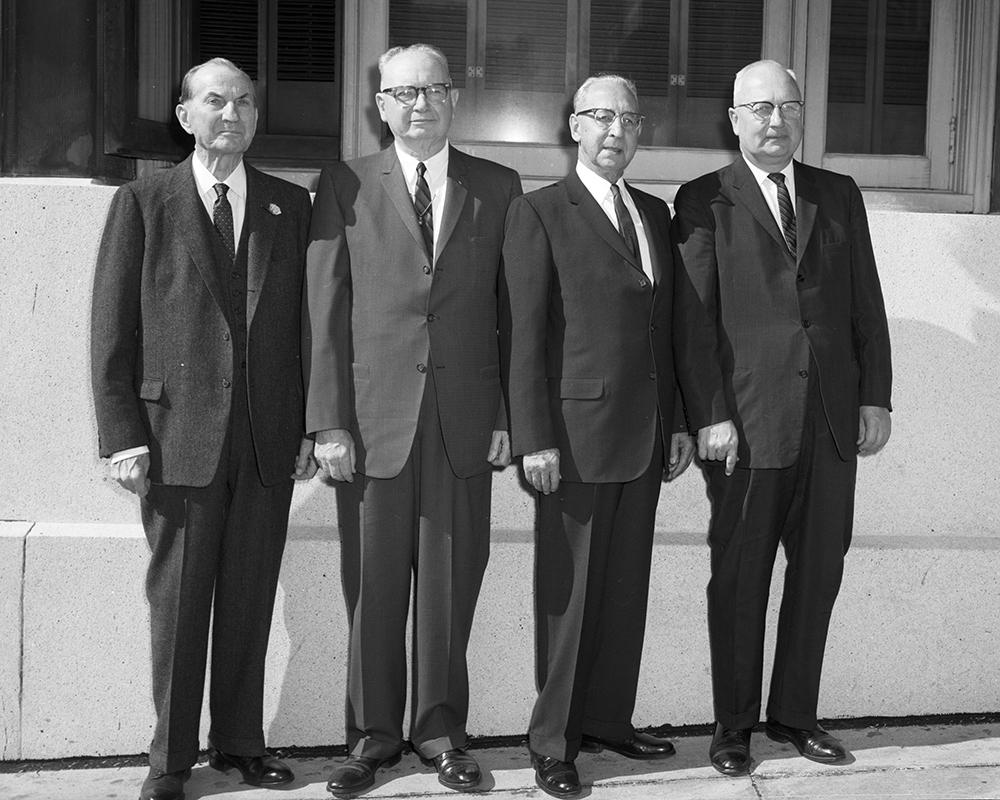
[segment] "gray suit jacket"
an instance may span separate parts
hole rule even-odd
[[[95,272],[92,320],[92,378],[101,456],[144,445],[151,451],[150,481],[172,485],[206,486],[217,466],[229,418],[234,365],[233,338],[223,308],[226,286],[215,259],[213,226],[198,195],[189,159],[174,168],[124,185],[115,194],[107,218]],[[255,449],[262,481],[270,485],[289,478],[303,430],[301,372],[299,352],[300,300],[310,208],[307,190],[257,171],[247,164],[247,203],[242,242],[247,254],[246,357],[247,391]]]

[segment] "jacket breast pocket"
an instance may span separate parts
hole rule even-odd
[[[561,399],[595,400],[603,397],[604,387],[604,378],[560,378],[559,383],[559,395]]]
[[[139,398],[146,401],[157,401],[161,398],[163,389],[163,380],[155,379],[143,378],[138,393]]]

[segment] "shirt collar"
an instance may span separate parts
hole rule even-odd
[[[743,153],[741,156],[753,174],[759,186],[763,186],[765,181],[769,180],[767,175],[772,174],[760,168],[749,161]],[[790,189],[794,187],[794,161],[789,161],[789,163],[779,172],[785,176],[786,184]]]
[[[192,158],[192,170],[200,196],[208,194],[214,202],[216,195],[214,185],[219,182],[195,154]],[[247,177],[244,161],[241,159],[238,165],[228,177],[222,182],[229,186],[229,192],[234,194],[241,198],[245,199],[247,195]]]
[[[599,205],[603,204],[610,192],[611,183],[578,160],[576,163],[576,172],[581,181],[598,203]],[[616,182],[623,194],[627,194],[623,177]]]
[[[447,140],[441,150],[423,161],[427,170],[426,175],[429,185],[443,182],[447,174],[449,159],[448,155],[450,144]],[[402,149],[398,142],[394,143],[397,158],[403,171],[404,177],[408,186],[413,184],[417,166],[420,161]]]

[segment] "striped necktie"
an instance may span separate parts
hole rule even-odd
[[[792,258],[797,258],[797,240],[795,211],[785,181],[785,176],[781,173],[771,173],[767,177],[777,185],[779,211],[783,235]]]
[[[415,192],[413,201],[418,223],[422,234],[428,256],[433,259],[434,255],[433,228],[433,216],[431,194],[425,177],[426,163],[419,162],[416,169],[417,177]]]

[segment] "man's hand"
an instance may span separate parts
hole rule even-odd
[[[320,470],[334,480],[352,482],[356,464],[355,446],[350,432],[345,429],[332,429],[316,432],[315,437],[314,457]]]
[[[303,438],[300,444],[300,450],[295,462],[295,466],[294,471],[291,477],[295,480],[309,480],[317,473],[318,466],[313,456],[313,441],[307,438]]]
[[[557,490],[560,479],[559,464],[560,456],[558,448],[552,448],[524,455],[522,459],[522,465],[526,479],[537,490],[547,495]]]
[[[146,496],[150,487],[150,482],[147,476],[150,465],[150,457],[148,453],[126,458],[113,465],[117,472],[117,482],[123,487],[141,498]]]
[[[738,435],[735,426],[730,419],[723,422],[701,428],[698,432],[698,455],[701,460],[725,460],[725,471],[727,476],[733,473],[737,460]]]
[[[505,467],[510,464],[511,457],[509,433],[504,430],[495,430],[492,435],[492,439],[490,449],[487,458],[489,462],[494,466],[501,467]]]
[[[858,454],[862,456],[874,455],[882,449],[889,439],[891,432],[891,421],[890,412],[886,408],[874,406],[861,406],[859,416],[859,435],[857,440]]]
[[[666,477],[666,481],[671,481],[683,473],[692,462],[695,451],[695,438],[686,432],[674,432],[671,439],[668,468]]]

